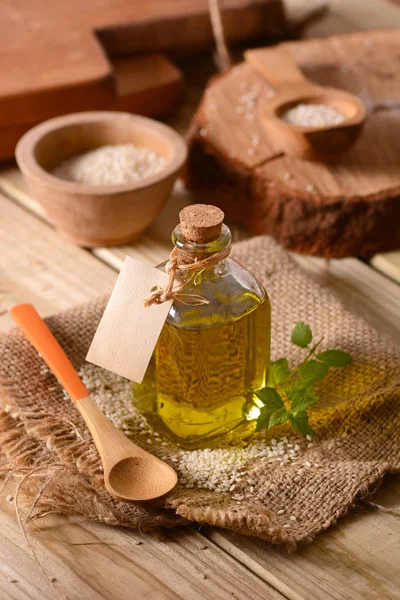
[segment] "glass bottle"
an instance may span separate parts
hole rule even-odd
[[[193,205],[180,212],[180,224],[173,231],[172,240],[175,247],[178,266],[210,259],[211,265],[177,273],[179,283],[185,286],[172,305],[158,341],[150,364],[142,384],[133,384],[134,403],[156,428],[161,430],[176,443],[185,448],[205,447],[240,436],[254,428],[254,416],[258,416],[256,391],[265,386],[268,376],[271,318],[270,303],[265,289],[249,271],[227,255],[231,245],[231,235],[227,226],[222,223],[224,215],[220,209],[207,205]],[[157,267],[164,271],[167,261]]]

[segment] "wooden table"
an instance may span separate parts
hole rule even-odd
[[[50,517],[30,534],[39,560],[50,576],[56,578],[55,586],[64,598],[86,600],[104,598],[115,600],[135,599],[208,600],[277,600],[286,598],[292,600],[391,600],[400,600],[400,519],[382,511],[369,512],[359,509],[317,539],[313,544],[290,555],[265,543],[221,530],[195,527],[169,533],[161,539],[126,530],[97,525],[72,518]],[[58,236],[47,223],[34,200],[27,195],[19,172],[12,166],[0,171],[0,328],[5,329],[12,325],[6,310],[17,302],[33,302],[44,316],[111,291],[124,255],[128,253],[154,264],[166,258],[169,250],[169,234],[177,219],[177,211],[191,199],[179,184],[168,206],[146,236],[131,246],[90,251],[78,248]],[[400,286],[368,265],[356,259],[326,261],[295,256],[302,268],[337,292],[352,309],[400,342]],[[57,596],[31,556],[15,519],[13,505],[5,499],[11,490],[8,485],[1,493],[0,518],[0,598],[43,600]],[[377,25],[400,25],[400,9],[384,0],[334,0],[332,16],[311,32],[325,34]],[[400,478],[388,475],[375,498],[376,502],[389,509],[400,509]],[[178,126],[185,122],[193,104],[189,101],[178,121]],[[195,86],[189,96],[197,102]]]

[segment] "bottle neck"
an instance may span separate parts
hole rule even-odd
[[[231,233],[229,229],[226,225],[222,225],[221,234],[217,239],[206,243],[195,243],[185,239],[182,233],[180,224],[174,230],[172,234],[172,241],[177,251],[177,262],[182,265],[188,263],[199,262],[199,270],[205,273],[223,274],[225,267],[225,260],[230,251],[231,243]],[[193,271],[190,271],[191,275],[193,275]],[[203,265],[206,260],[206,266]]]

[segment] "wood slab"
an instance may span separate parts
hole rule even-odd
[[[274,93],[272,86],[244,62],[210,84],[192,123],[189,139],[190,150],[186,182],[197,196],[221,207],[229,219],[255,233],[270,233],[287,248],[303,253],[329,257],[368,256],[400,247],[400,111],[400,32],[394,29],[373,31],[284,44],[307,77],[316,83],[345,89],[357,95],[366,103],[369,113],[364,131],[356,144],[349,152],[332,164],[317,163],[286,156],[276,139],[261,126],[257,105],[259,98]]]
[[[81,0],[70,0],[66,3],[40,1],[13,0],[12,4],[0,11],[0,73],[2,84],[0,90],[0,126],[7,126],[42,120],[66,111],[104,109],[113,101],[115,90],[112,66],[107,56],[168,50],[192,50],[212,44],[212,34],[207,0],[170,0],[166,2],[154,0],[143,1],[104,0],[100,4],[94,0],[86,0],[83,11]],[[282,34],[286,28],[282,0],[225,0],[223,7],[224,21],[228,40],[237,40],[269,33]]]

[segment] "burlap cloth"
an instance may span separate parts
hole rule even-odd
[[[160,438],[132,408],[129,382],[86,363],[85,356],[105,305],[104,298],[53,316],[47,322],[81,374],[101,408],[139,444],[170,462],[180,475],[180,483],[170,496],[155,504],[131,504],[114,501],[103,488],[101,465],[97,452],[80,416],[36,352],[16,329],[0,336],[0,379],[3,410],[0,414],[0,446],[5,465],[14,471],[33,474],[25,481],[29,494],[41,493],[35,511],[77,514],[106,523],[150,530],[159,526],[170,527],[193,521],[220,526],[294,548],[297,543],[310,540],[345,514],[359,497],[364,497],[385,472],[400,470],[400,394],[399,349],[387,338],[370,327],[366,321],[346,310],[339,299],[305,275],[287,254],[268,238],[260,237],[234,246],[233,256],[252,271],[268,289],[273,309],[272,359],[287,356],[294,363],[303,357],[302,350],[290,344],[290,333],[295,321],[302,320],[310,324],[316,337],[324,336],[324,347],[345,349],[353,355],[354,362],[346,368],[334,370],[320,385],[321,402],[313,409],[311,424],[319,436],[311,441],[296,435],[285,426],[254,436],[246,447],[231,447],[183,452]]]

